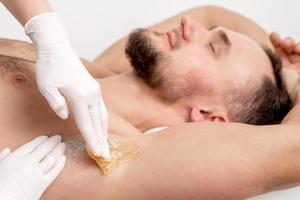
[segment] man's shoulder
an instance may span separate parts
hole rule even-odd
[[[122,117],[122,116],[115,112],[111,110],[108,110],[109,118],[109,133],[112,134],[124,136],[133,136],[140,135],[143,133],[135,127],[129,122]]]

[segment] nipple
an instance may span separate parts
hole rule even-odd
[[[117,167],[121,164],[126,162],[130,160],[136,159],[140,156],[137,141],[133,139],[129,139],[117,138],[119,139],[113,138],[115,139],[109,139],[108,142],[110,150],[111,156],[111,160],[106,160],[100,156],[100,157],[93,155],[91,151],[86,147],[86,150],[90,158],[94,160],[100,168],[103,174],[105,175],[109,174]]]

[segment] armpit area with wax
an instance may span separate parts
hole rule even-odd
[[[92,154],[90,150],[86,147],[86,150],[90,158],[94,160],[100,168],[103,174],[106,175],[110,174],[113,170],[121,164],[126,162],[130,160],[136,159],[140,157],[139,148],[136,140],[132,139],[120,139],[114,138],[108,140],[111,156],[111,160],[106,160],[101,157],[97,157]]]

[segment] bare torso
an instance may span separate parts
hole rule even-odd
[[[118,176],[117,173],[108,177],[104,177],[100,172],[100,170],[93,161],[89,159],[83,150],[79,131],[76,126],[72,116],[67,120],[62,120],[56,116],[54,112],[49,107],[45,99],[40,94],[34,80],[34,63],[26,61],[20,60],[22,70],[18,69],[15,64],[9,64],[0,67],[0,125],[1,129],[0,134],[0,149],[9,147],[13,149],[23,144],[33,138],[43,134],[50,136],[60,134],[67,143],[68,155],[67,163],[65,168],[60,176],[44,195],[44,199],[84,199],[82,198],[93,199],[98,196],[102,199],[112,199],[111,194],[117,194],[110,191],[115,185],[110,181],[116,180],[114,176]],[[22,58],[30,58],[29,54],[24,55],[16,49],[16,53],[10,52],[10,56],[18,56]],[[91,188],[76,188],[81,186],[82,181]],[[29,48],[25,52],[33,54],[34,49]],[[11,41],[11,45],[16,45],[18,42]],[[10,62],[10,58],[7,56],[7,62]],[[106,185],[110,185],[109,189]],[[5,51],[0,53],[4,54]]]
[[[0,141],[5,141],[9,144],[13,143],[14,146],[18,146],[24,142],[24,139],[29,139],[42,133],[51,135],[61,132],[67,134],[71,133],[74,137],[80,133],[73,124],[71,119],[65,121],[58,118],[49,107],[45,99],[40,94],[35,83],[34,72],[34,63],[26,60],[22,60],[17,48],[16,51],[15,56],[20,56],[19,58],[5,57],[5,56],[1,58],[5,64],[0,67],[0,89],[1,93],[0,102],[0,126],[2,127],[1,134],[4,138]],[[10,136],[14,135],[14,138],[4,137],[9,135]],[[0,143],[0,148],[5,144]],[[11,43],[19,43],[15,42],[11,41]],[[35,51],[33,49],[27,51]],[[28,52],[33,54],[35,52]]]

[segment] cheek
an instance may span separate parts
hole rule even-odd
[[[252,76],[257,73],[254,69],[255,68],[247,67],[243,67],[246,65],[239,64],[241,65],[236,65],[232,64],[230,67],[230,68],[224,75],[224,82],[231,83],[232,85],[232,87],[244,87],[250,84],[251,82],[251,80],[257,80],[261,77],[259,76]]]
[[[188,71],[198,69],[202,71],[206,71],[213,70],[212,66],[216,65],[215,64],[211,55],[209,55],[209,52],[205,51],[205,49],[196,48],[194,44],[194,46],[190,45],[190,46],[183,47],[175,52],[171,52],[169,56],[172,61],[172,65],[175,69],[175,67],[179,70]]]
[[[217,64],[209,53],[205,51],[198,48],[183,48],[174,52],[169,55],[168,70],[170,72],[175,76],[172,77],[177,77],[177,80],[181,80],[184,79],[186,83],[186,86],[194,91],[200,92],[203,95],[211,95],[215,93],[219,84],[222,73],[218,69]],[[182,79],[178,78],[181,77]]]
[[[189,80],[190,86],[190,87],[194,87],[198,93],[200,93],[203,95],[212,95],[218,92],[219,80],[218,75],[213,72],[209,70],[205,70],[195,69],[194,70],[190,70],[187,74],[186,79]]]

